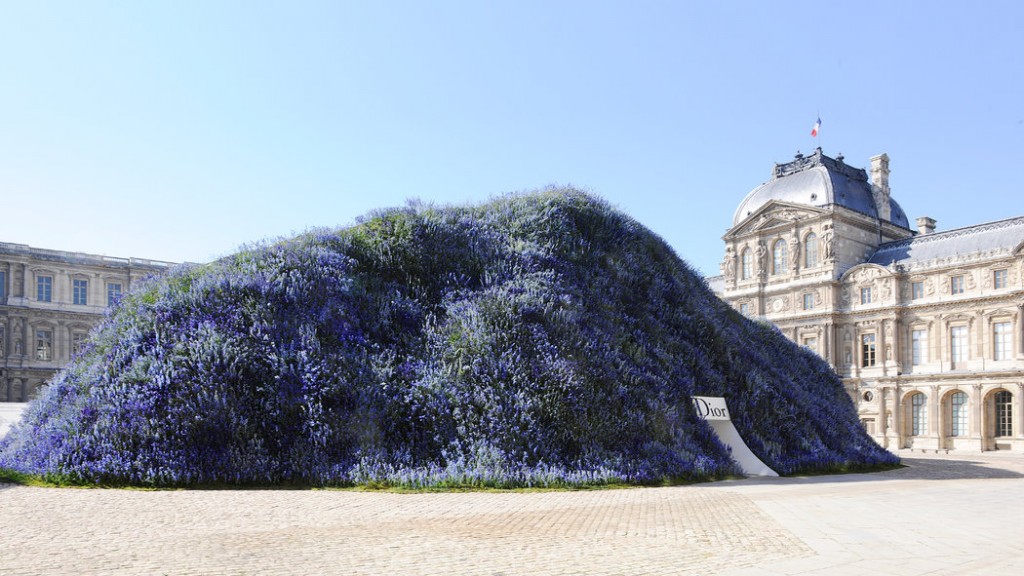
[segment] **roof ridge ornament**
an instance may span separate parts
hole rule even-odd
[[[832,172],[836,172],[853,180],[867,182],[868,178],[867,171],[861,168],[856,168],[845,164],[842,153],[835,160],[823,154],[822,147],[817,147],[812,155],[805,156],[798,150],[793,161],[786,163],[776,163],[773,170],[773,180],[795,174],[821,165]]]

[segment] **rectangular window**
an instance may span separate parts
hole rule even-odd
[[[928,408],[926,403],[927,397],[923,394],[917,393],[912,396],[912,435],[917,436],[921,436],[927,433]]]
[[[950,284],[951,294],[955,295],[964,293],[964,277],[961,275],[957,276],[950,277]]]
[[[73,304],[78,305],[86,305],[88,300],[88,280],[74,279],[73,282]]]
[[[916,300],[920,299],[924,297],[924,287],[923,282],[917,281],[912,283],[912,299]]]
[[[916,366],[921,365],[927,361],[927,332],[923,329],[913,330],[911,335],[912,365]]]
[[[865,287],[860,289],[861,300],[861,304],[867,304],[871,303],[872,299],[872,292],[871,287]]]
[[[36,359],[46,361],[50,360],[52,357],[52,332],[48,330],[36,330]]]
[[[993,356],[994,360],[1008,360],[1012,358],[1012,335],[1010,322],[998,322],[993,324]]]
[[[744,315],[749,315],[749,304],[745,303],[741,303],[743,304],[740,304],[740,313]]]
[[[963,392],[956,392],[951,397],[951,435],[955,437],[958,436],[965,436],[968,432],[967,428],[968,418],[968,401],[967,394]]]
[[[954,366],[961,363],[965,362],[967,358],[968,335],[966,326],[955,326],[950,328],[950,344],[951,360]]]
[[[817,352],[817,337],[805,337],[803,341],[803,345],[807,348],[813,351]]]
[[[122,285],[119,283],[107,283],[107,306],[112,306],[119,301],[122,294]]]
[[[994,400],[996,415],[996,437],[1007,437],[1012,436],[1012,414],[1013,406],[1011,393],[1005,390],[996,393]]]
[[[51,302],[52,298],[52,284],[53,278],[50,276],[37,276],[37,301],[44,302]]]
[[[87,334],[83,332],[72,332],[72,349],[75,354],[80,352],[87,336]]]
[[[1004,269],[999,270],[995,270],[993,273],[993,287],[996,289],[1002,289],[1007,287],[1008,281],[1008,270]]]
[[[868,367],[875,366],[876,362],[876,343],[875,334],[864,334],[861,336],[862,342],[862,367]]]
[[[803,294],[803,310],[812,310],[814,307],[814,294]]]
[[[0,271],[0,302],[4,301],[6,297],[6,271]]]

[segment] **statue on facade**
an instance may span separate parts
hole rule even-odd
[[[757,245],[756,252],[756,258],[757,272],[758,276],[763,276],[766,271],[767,248],[764,241],[760,240]]]
[[[791,266],[794,273],[799,269],[799,261],[801,246],[798,236],[795,234],[790,239]]]
[[[727,246],[725,256],[722,263],[723,272],[727,280],[731,281],[735,278],[736,272],[737,258],[731,246]]]
[[[834,231],[832,225],[829,224],[824,226],[823,235],[824,258],[829,261],[834,260],[835,256],[834,237]]]

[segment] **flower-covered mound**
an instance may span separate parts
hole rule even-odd
[[[266,484],[452,486],[532,486],[700,480],[736,474],[736,465],[691,404],[691,395],[726,397],[736,426],[755,454],[781,474],[843,470],[896,462],[862,431],[851,400],[827,364],[768,325],[747,320],[720,301],[659,237],[602,201],[572,189],[503,197],[478,207],[412,206],[375,213],[353,226],[248,249],[208,265],[183,267],[128,294],[91,336],[84,350],[42,393],[0,445],[0,467],[59,481],[145,485]]]

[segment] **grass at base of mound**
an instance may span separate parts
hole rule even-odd
[[[411,486],[377,481],[354,485],[330,485],[326,486],[298,483],[268,484],[229,484],[225,483],[182,486],[143,486],[107,483],[87,483],[74,481],[64,478],[46,477],[18,472],[10,469],[0,468],[0,484],[12,484],[31,487],[56,488],[146,490],[320,490],[399,493],[447,493],[502,492],[530,493],[535,492],[608,490],[660,487],[673,487],[693,485],[725,480],[743,480],[743,476],[730,476],[711,478],[704,480],[666,478],[656,482],[641,483],[611,482],[572,485],[564,484],[541,486],[499,486],[472,484],[448,484],[433,486]],[[794,474],[783,478],[819,477],[823,476],[878,473],[905,468],[904,464],[884,465],[858,465],[846,466],[839,469],[813,471]]]

